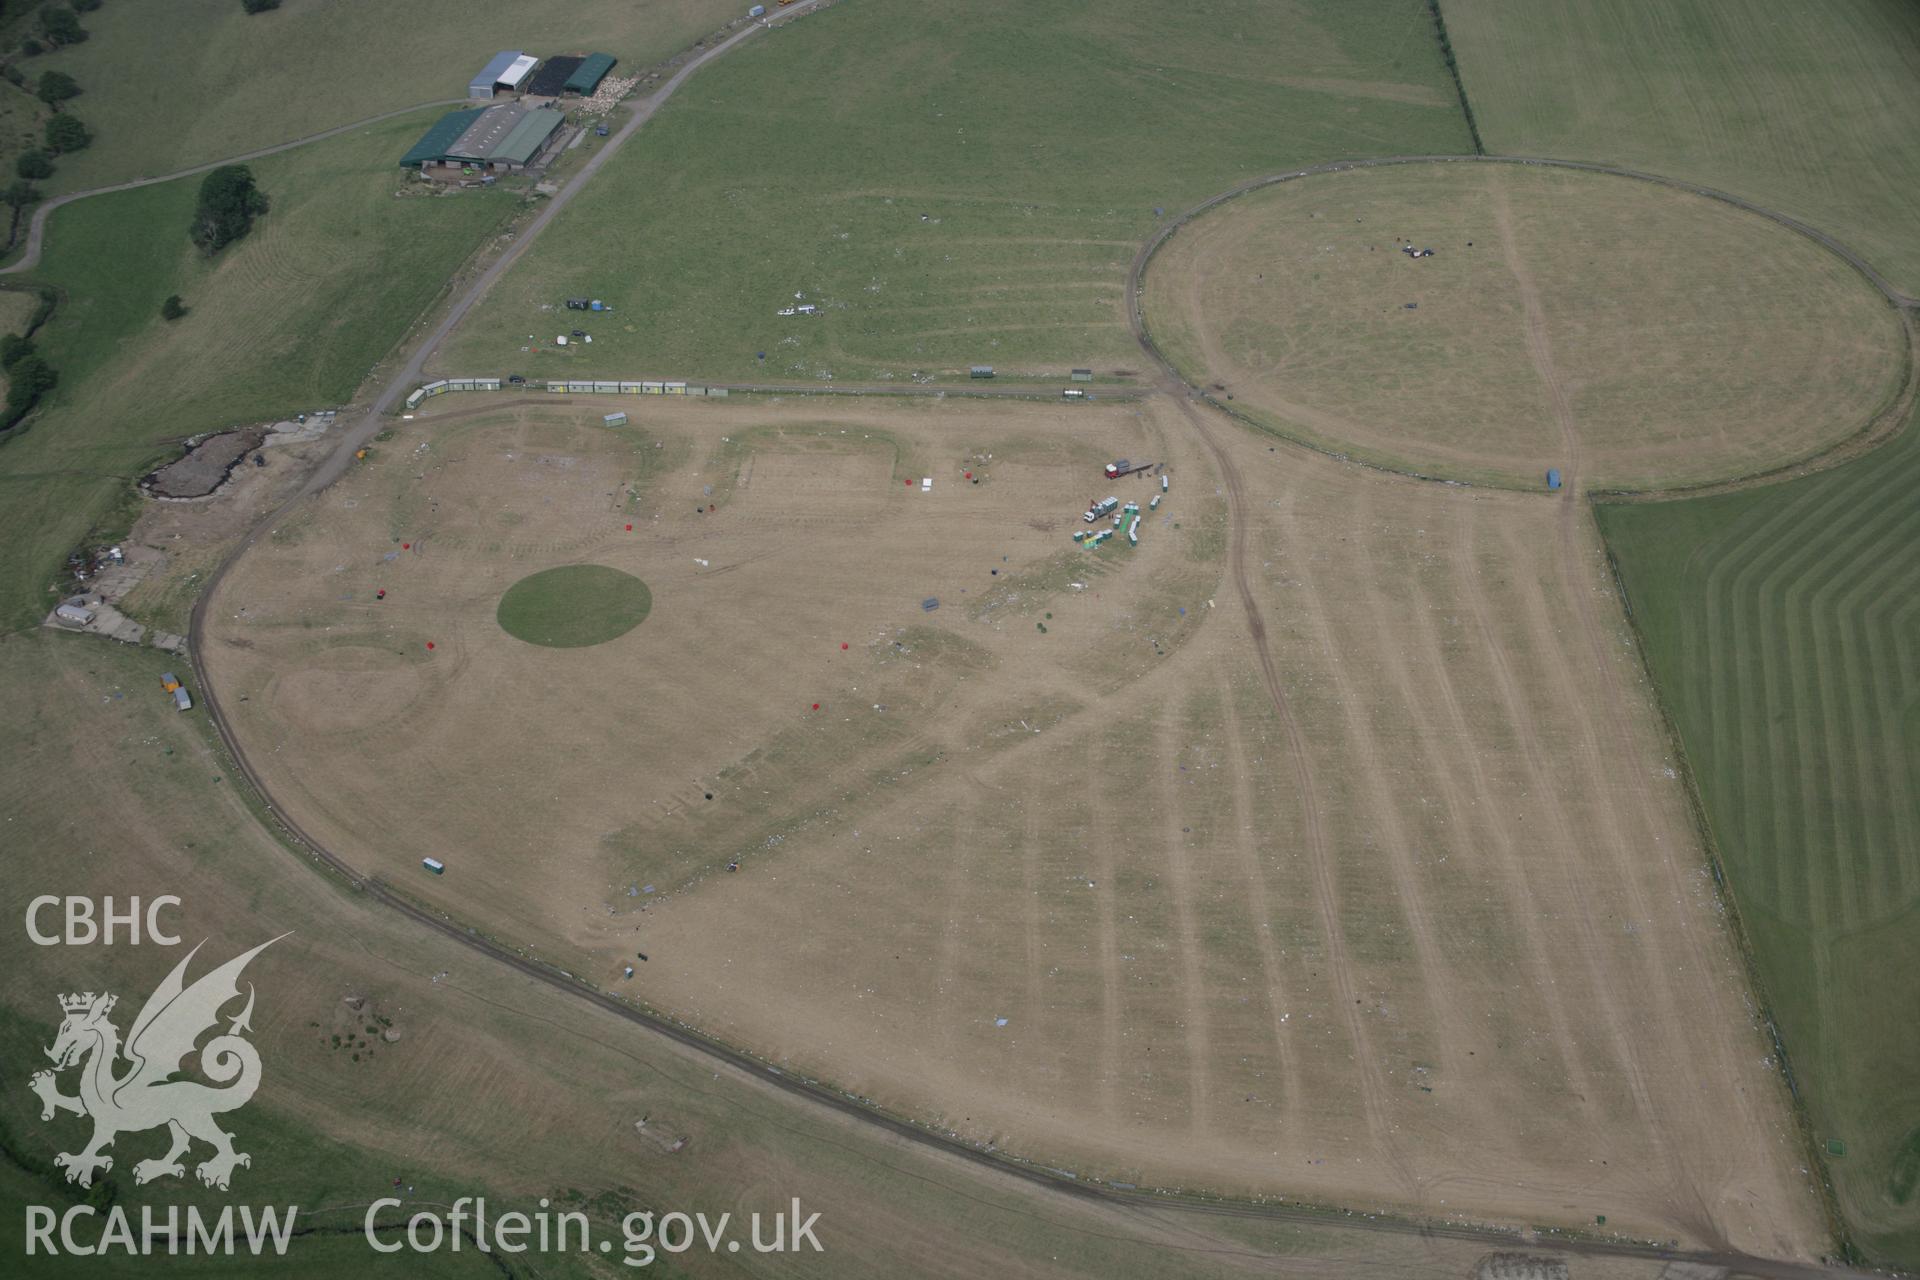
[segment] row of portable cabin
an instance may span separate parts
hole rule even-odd
[[[563,394],[645,395],[650,394],[724,397],[729,393],[727,388],[688,383],[684,381],[649,380],[553,380],[540,384],[547,392]],[[407,409],[416,408],[427,398],[454,391],[500,391],[504,380],[494,377],[486,378],[445,379],[425,384],[410,393],[405,402]]]
[[[461,378],[441,380],[424,384],[409,394],[405,402],[407,409],[416,408],[422,401],[433,396],[454,391],[499,391],[503,384],[502,378]]]
[[[726,387],[691,384],[683,381],[647,380],[550,380],[543,384],[546,392],[562,394],[641,395],[654,394],[723,397],[729,393]],[[498,391],[504,386],[501,377],[486,378],[453,378],[426,383],[409,394],[404,405],[409,410],[416,408],[426,399],[449,392]],[[1084,398],[1084,392],[1070,387],[1062,395],[1070,399]]]
[[[969,371],[970,378],[977,379],[994,379],[996,375],[994,367],[989,365],[972,365]],[[1075,368],[1070,371],[1070,379],[1075,382],[1090,382],[1094,379],[1092,369]]]
[[[570,380],[546,382],[546,390],[555,393],[586,394],[650,394],[707,396],[724,396],[728,394],[727,388],[692,384],[682,381]]]

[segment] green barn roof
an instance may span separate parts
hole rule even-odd
[[[405,154],[399,162],[402,167],[416,167],[443,159],[447,151],[486,108],[454,110],[436,121]]]
[[[584,96],[591,94],[616,63],[614,56],[596,52],[586,57],[565,83],[563,91]]]
[[[486,158],[490,161],[506,161],[514,164],[525,165],[533,159],[551,136],[565,121],[564,114],[555,110],[543,108],[528,112],[498,144],[490,148]]]

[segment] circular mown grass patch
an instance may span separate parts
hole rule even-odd
[[[1537,166],[1442,163],[1332,173],[1278,184],[1221,204],[1180,230],[1147,268],[1143,306],[1155,339],[1184,376],[1259,425],[1336,453],[1423,475],[1541,488],[1547,467],[1568,468],[1580,487],[1669,488],[1758,474],[1814,454],[1864,427],[1899,388],[1904,336],[1887,302],[1838,255],[1772,221],[1702,196],[1627,178]]]
[[[652,603],[650,590],[639,577],[603,565],[571,565],[541,571],[519,580],[502,596],[497,612],[497,622],[507,633],[527,643],[556,648],[586,647],[610,641],[633,629],[647,617]]]

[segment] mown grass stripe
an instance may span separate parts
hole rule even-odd
[[[1727,834],[1756,848],[1777,848],[1780,844],[1782,774],[1792,772],[1777,765],[1779,743],[1772,733],[1751,733],[1742,722],[1752,711],[1738,698],[1741,684],[1756,681],[1772,690],[1759,712],[1758,724],[1767,724],[1766,706],[1778,701],[1779,688],[1768,685],[1770,647],[1741,650],[1732,635],[1767,627],[1765,600],[1775,576],[1785,568],[1767,559],[1768,549],[1792,548],[1788,555],[1814,556],[1827,554],[1812,531],[1825,530],[1829,536],[1843,527],[1848,513],[1873,512],[1900,486],[1896,476],[1874,476],[1864,494],[1847,491],[1809,495],[1774,509],[1760,508],[1734,527],[1739,536],[1707,575],[1708,635],[1688,645],[1701,655],[1735,653],[1735,660],[1706,662],[1703,669],[1715,673],[1710,685],[1714,724],[1710,744],[1737,743],[1742,755],[1739,769],[1748,772],[1762,770],[1757,755],[1764,750],[1776,763],[1765,770],[1776,805],[1739,815]],[[1770,878],[1772,890],[1762,896],[1777,907],[1785,898],[1776,865]],[[1726,769],[1730,762],[1717,760],[1710,745],[1703,757],[1709,771]],[[1752,607],[1743,614],[1743,601]]]

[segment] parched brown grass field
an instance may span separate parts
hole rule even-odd
[[[18,922],[35,894],[180,896],[163,918],[183,936],[181,947],[21,947],[0,981],[7,1003],[0,1041],[22,1077],[54,1037],[61,992],[91,990],[118,993],[122,1028],[185,949],[206,939],[191,973],[291,929],[247,969],[258,995],[253,1030],[265,1067],[259,1095],[225,1122],[254,1163],[238,1173],[232,1196],[250,1204],[299,1205],[302,1234],[271,1267],[280,1275],[498,1275],[498,1254],[374,1255],[358,1236],[368,1201],[402,1195],[409,1212],[441,1213],[462,1195],[533,1213],[541,1197],[591,1214],[597,1235],[619,1240],[620,1216],[637,1209],[729,1214],[743,1233],[746,1215],[785,1210],[796,1195],[818,1222],[823,1251],[781,1258],[786,1273],[822,1277],[925,1275],[932,1256],[953,1276],[1165,1278],[1264,1276],[1278,1266],[1307,1275],[1469,1274],[1488,1244],[1355,1229],[1333,1218],[1287,1221],[1181,1216],[1079,1201],[905,1143],[824,1108],[797,1105],[766,1083],[679,1047],[498,966],[327,880],[274,841],[249,808],[202,717],[177,714],[157,678],[175,659],[79,636],[39,632],[0,639],[0,656],[23,683],[0,734],[13,765],[0,780],[11,850],[0,906]],[[48,1162],[87,1132],[75,1116],[42,1123],[36,1097],[17,1086],[0,1099],[8,1140],[0,1187],[14,1205],[78,1202]],[[117,1204],[165,1217],[185,1202],[215,1214],[228,1196],[169,1179],[134,1186],[131,1165],[165,1148],[163,1132],[123,1132],[114,1146]],[[132,1257],[47,1258],[42,1251],[23,1274],[134,1277],[160,1269],[206,1275],[205,1262]],[[619,1258],[543,1251],[537,1273],[557,1280],[627,1273]],[[675,1275],[740,1276],[737,1257],[697,1251],[671,1259]],[[1592,1259],[1581,1277],[1653,1280],[1662,1265],[1645,1259]],[[22,1214],[0,1219],[0,1248],[24,1258]],[[402,1033],[396,1043],[365,1031],[374,1018]]]
[[[1280,183],[1228,202],[1178,231],[1149,266],[1144,307],[1156,339],[1191,381],[1232,396],[1234,408],[1285,434],[1380,464],[1458,479],[1539,486],[1548,466],[1589,487],[1674,488],[1748,475],[1799,460],[1862,429],[1894,396],[1905,340],[1897,315],[1865,280],[1825,248],[1767,220],[1702,196],[1610,175],[1514,164],[1428,163],[1316,175]],[[1408,242],[1435,255],[1414,259],[1400,250]]]
[[[985,1144],[1109,1180],[1578,1227],[1805,1258],[1823,1239],[1784,1100],[1592,531],[1567,501],[1405,482],[1215,426],[1247,509],[1229,531],[1221,470],[1168,400],[1090,406],[742,399],[623,401],[635,425],[609,432],[590,402],[489,410],[474,400],[419,418],[246,554],[215,596],[204,661],[277,802],[349,860],[486,931],[796,1070]],[[648,582],[654,611],[639,628],[598,648],[548,649],[511,639],[493,618],[501,593],[528,573],[568,563],[609,564]],[[1166,461],[1172,492],[1141,524],[1141,547],[1078,551],[1068,539],[1089,496],[1148,497],[1150,481],[1102,481],[1098,465],[1114,454]],[[1229,569],[1236,546],[1288,716],[1276,712]]]

